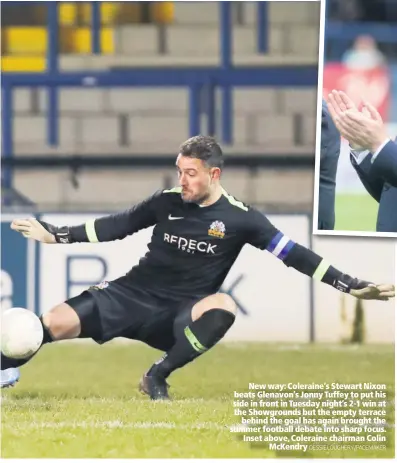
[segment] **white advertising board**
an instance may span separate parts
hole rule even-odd
[[[227,341],[309,342],[310,338],[311,304],[310,291],[311,279],[288,267],[271,254],[246,245],[225,280],[222,290],[231,294],[240,307],[238,318],[227,336]],[[39,267],[40,271],[40,312],[45,312],[58,303],[78,294],[88,287],[104,279],[112,280],[126,273],[146,253],[152,230],[147,229],[121,241],[109,243],[61,245],[40,245]],[[377,240],[366,238],[321,237],[313,236],[313,250],[328,260],[331,265],[350,275],[376,282],[393,282],[395,278],[395,244],[393,240]],[[314,326],[315,340],[319,342],[338,342],[351,336],[355,310],[355,299],[319,282],[314,282]],[[394,301],[384,302],[363,301],[366,342],[375,343],[394,342]],[[303,215],[268,215],[269,219],[294,241],[309,247],[310,226],[308,217]],[[82,223],[97,216],[79,214],[69,215],[48,214],[41,219],[59,225],[73,225]]]

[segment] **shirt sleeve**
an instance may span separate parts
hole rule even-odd
[[[134,206],[128,210],[89,221],[84,224],[69,229],[74,242],[102,242],[120,240],[141,230],[157,224],[158,209],[160,210],[163,197],[161,190],[150,197]]]
[[[389,141],[377,154],[377,156],[373,162],[372,169],[374,173],[384,178],[386,182],[395,187],[397,187],[397,145],[394,141]]]
[[[249,226],[249,230],[247,242],[252,245],[260,249],[268,251],[283,261],[287,256],[295,244],[292,240],[273,225],[265,215],[254,208],[250,208],[248,212],[249,216],[249,220],[247,222]]]
[[[383,149],[391,140],[390,138],[387,138],[380,146],[376,151],[376,152],[373,153],[371,161],[373,163],[375,161],[377,157]]]
[[[330,285],[335,286],[342,274],[341,272],[330,265],[320,256],[309,249],[293,241],[274,226],[264,215],[255,209],[251,209],[248,222],[250,229],[250,238],[248,242],[259,249],[266,250],[274,255],[278,258],[288,267],[293,268],[301,273]]]
[[[357,164],[355,165],[360,165],[366,158],[370,154],[369,150],[363,150],[350,148],[351,161],[354,160],[354,162]]]
[[[371,156],[368,150],[362,152],[361,153],[356,151],[356,155],[354,157],[354,153],[355,152],[351,151],[350,161],[352,166],[355,170],[361,182],[369,194],[379,203],[381,198],[384,186],[384,181],[383,177],[376,175],[372,168]]]
[[[293,268],[301,273],[330,285],[334,286],[343,273],[330,265],[320,256],[309,249],[293,241],[274,226],[265,216],[255,209],[251,209],[249,222],[251,231],[249,243],[263,250],[266,250],[278,258],[288,267]]]

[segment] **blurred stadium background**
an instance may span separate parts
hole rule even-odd
[[[162,185],[173,184],[175,180],[173,163],[179,144],[191,135],[203,133],[216,135],[229,155],[230,170],[225,172],[224,183],[242,200],[266,203],[274,209],[293,209],[311,212],[316,95],[319,17],[319,4],[289,2],[288,6],[270,2],[205,2],[200,5],[189,2],[99,2],[87,3],[60,2],[49,7],[31,2],[23,4],[3,3],[3,134],[3,185],[14,200],[22,195],[40,207],[56,210],[88,210],[121,207],[141,199]],[[37,178],[45,188],[37,189]]]
[[[397,136],[397,4],[395,0],[327,0],[324,57],[324,95],[334,88],[345,90],[358,104],[365,98],[376,106],[389,126],[391,136]],[[347,145],[343,142],[342,153],[339,160],[337,184],[336,225],[337,230],[375,231],[378,204],[367,193],[350,164]]]
[[[320,3],[316,2],[269,2],[2,2],[2,273],[2,308],[24,306],[39,313],[101,279],[118,277],[144,254],[151,230],[144,231],[120,243],[49,247],[30,242],[8,229],[13,216],[33,214],[58,225],[80,223],[88,218],[128,207],[160,188],[174,185],[176,178],[173,166],[180,142],[198,133],[216,135],[227,155],[224,187],[239,199],[257,205],[285,234],[331,259],[334,265],[349,273],[378,281],[389,281],[394,276],[394,245],[390,242],[372,242],[311,236]],[[230,436],[226,426],[235,422],[230,406],[231,390],[245,390],[247,380],[262,382],[309,381],[385,382],[393,389],[393,366],[394,316],[393,303],[356,305],[354,299],[287,269],[269,255],[251,248],[245,249],[222,287],[239,305],[239,319],[226,338],[239,343],[225,343],[173,377],[172,395],[183,402],[167,405],[142,403],[133,385],[159,353],[146,347],[109,343],[102,347],[69,343],[45,347],[36,360],[23,369],[22,384],[3,396],[2,447],[4,457],[269,457],[283,457]],[[349,451],[335,450],[325,456],[350,456]],[[358,349],[347,344],[366,341],[370,345]],[[361,455],[389,456],[392,449],[382,452]],[[173,442],[165,452],[163,442]],[[268,342],[267,346],[245,341]]]

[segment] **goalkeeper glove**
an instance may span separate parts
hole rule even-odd
[[[55,226],[42,221],[38,221],[45,229],[47,231],[54,236],[57,243],[68,244],[73,242],[70,232],[69,227],[65,226],[61,227],[57,227]]]
[[[348,293],[359,299],[378,300],[386,301],[390,298],[395,297],[395,285],[387,284],[376,285],[373,283],[355,278],[353,278],[345,274],[343,274],[334,281],[333,286],[340,291]]]
[[[24,237],[31,238],[44,243],[62,243],[67,244],[73,242],[70,232],[69,227],[57,227],[42,221],[39,221],[33,218],[28,219],[20,219],[14,220],[11,224],[11,228],[23,234]]]

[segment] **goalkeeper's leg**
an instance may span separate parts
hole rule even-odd
[[[189,363],[211,348],[222,339],[234,322],[236,314],[236,305],[230,296],[219,293],[207,297],[196,303],[188,312],[188,316],[181,320],[176,319],[175,328],[175,344],[159,361],[154,364],[141,380],[140,389],[147,394],[154,400],[168,399],[168,395],[166,379],[173,371]]]
[[[93,337],[97,334],[99,327],[99,322],[97,319],[97,314],[95,300],[89,293],[85,292],[80,295],[58,305],[40,317],[44,334],[42,343],[40,348],[46,344],[61,340],[73,339],[78,337],[83,338]],[[12,359],[1,354],[1,370],[3,371],[12,368],[17,368],[22,366],[31,360],[38,352],[25,359]]]

